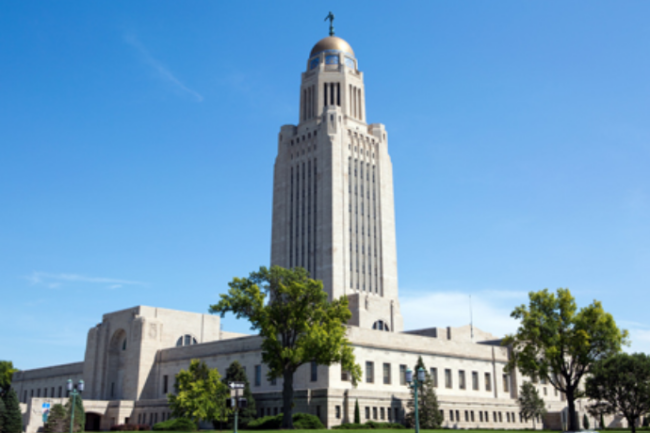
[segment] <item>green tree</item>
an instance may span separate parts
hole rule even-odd
[[[535,421],[537,417],[543,417],[546,413],[544,400],[540,396],[535,386],[530,382],[524,382],[521,386],[518,401],[520,407],[520,411],[525,420],[533,419],[533,427],[535,430]]]
[[[12,361],[0,360],[0,393],[4,392],[9,390],[11,386],[13,374],[19,370],[14,368]]]
[[[346,296],[329,302],[321,282],[309,278],[307,271],[301,268],[285,269],[274,265],[270,269],[262,267],[247,278],[234,278],[227,294],[220,295],[221,299],[217,304],[210,306],[210,313],[219,313],[223,316],[228,312],[234,313],[237,318],[245,317],[249,319],[254,330],[258,330],[262,339],[262,360],[268,367],[268,379],[283,378],[283,414],[282,429],[293,428],[293,375],[301,365],[312,361],[322,365],[341,363],[343,369],[351,372],[353,384],[360,378],[361,368],[355,363],[353,350],[346,337],[347,328],[344,326],[351,317]]]
[[[589,419],[588,420],[587,414],[583,414],[583,427],[585,430],[589,430],[590,426]]]
[[[3,392],[2,398],[5,409],[4,415],[2,423],[3,427],[2,433],[22,433],[22,416],[16,391],[10,388]]]
[[[168,394],[168,403],[174,417],[181,418],[188,418],[197,423],[202,421],[209,422],[223,420],[224,409],[229,392],[228,387],[220,381],[221,377],[217,369],[209,369],[204,361],[192,359],[188,370],[182,370],[176,375],[174,384],[175,394]]]
[[[67,431],[69,431],[71,421],[73,400],[74,400],[74,419],[73,424],[74,432],[83,432],[85,427],[85,413],[83,405],[83,400],[81,395],[79,392],[74,399],[72,393],[71,393],[65,405],[66,413],[66,419]]]
[[[622,414],[626,419],[633,433],[636,431],[636,422],[642,416],[650,412],[650,357],[642,353],[630,354],[620,353],[595,363],[586,382],[586,396],[595,401],[595,405],[601,409],[601,413]]]
[[[355,424],[359,424],[361,423],[360,416],[360,410],[359,406],[358,399],[355,399],[354,419],[354,421]]]
[[[247,400],[248,406],[244,409],[240,409],[238,416],[238,422],[240,426],[246,426],[251,421],[256,418],[257,413],[255,400],[250,389],[250,386],[246,372],[241,364],[236,360],[229,365],[226,371],[226,375],[221,381],[226,384],[233,381],[246,383],[243,393],[243,397]],[[234,412],[229,413],[228,425],[230,426],[234,421]]]
[[[512,312],[511,316],[521,321],[516,334],[507,336],[502,344],[511,346],[513,355],[507,366],[507,370],[513,372],[517,367],[525,376],[546,378],[557,390],[565,394],[568,408],[569,430],[576,432],[579,428],[576,417],[575,400],[581,396],[578,386],[582,378],[596,361],[619,352],[623,344],[627,344],[627,331],[621,331],[616,325],[612,315],[604,311],[600,302],[596,301],[578,311],[575,301],[569,290],[560,288],[557,292],[557,296],[546,289],[529,293],[529,306],[521,305]]]
[[[6,410],[4,402],[0,395],[0,433],[1,433],[5,430],[3,430],[5,414],[6,414]]]
[[[51,409],[47,421],[44,426],[44,433],[64,433],[69,430],[69,419],[66,411],[63,405],[59,404],[54,404]]]
[[[419,368],[423,368],[425,372],[425,381],[418,391],[418,407],[420,428],[425,429],[439,429],[443,421],[443,417],[440,411],[434,384],[433,379],[427,370],[424,364],[421,355],[414,368],[413,373],[415,377]],[[411,388],[412,399],[407,402],[407,406],[410,412],[406,414],[405,421],[408,426],[415,426],[414,389]]]

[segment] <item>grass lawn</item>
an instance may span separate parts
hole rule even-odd
[[[359,430],[328,430],[326,431],[346,433],[397,433],[402,432],[406,433],[415,431],[412,429],[361,429]],[[467,430],[467,433],[519,433],[517,432],[533,433],[533,430]],[[425,433],[451,433],[455,431],[461,432],[466,430],[460,429],[449,429],[429,430],[421,429],[420,432]],[[275,431],[283,431],[281,430],[239,430],[240,433],[271,433]],[[283,430],[287,432],[298,433],[306,433],[325,432],[326,430],[304,430],[294,429],[296,430]],[[233,431],[225,429],[223,430],[201,430],[200,433],[228,433]],[[172,433],[191,433],[189,432],[169,432]],[[551,431],[547,430],[542,433],[552,433]],[[619,432],[608,431],[605,433],[617,433]],[[121,433],[131,433],[129,432],[118,432]],[[625,433],[629,433],[628,429]],[[562,433],[558,431],[557,433]]]

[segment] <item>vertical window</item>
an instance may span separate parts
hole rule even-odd
[[[483,422],[483,411],[479,411],[479,421],[482,422]]]
[[[370,408],[366,406],[365,409],[365,417],[366,419],[370,419]]]
[[[39,389],[41,388],[37,389],[37,398],[40,398],[41,390]]]
[[[43,397],[46,398],[47,396],[47,388],[44,388],[44,393]]]
[[[438,381],[437,368],[433,367],[435,368],[430,368],[430,374],[432,379],[433,385],[436,389],[438,386]]]
[[[270,380],[270,384],[274,386],[277,385],[277,379],[278,378],[274,377]]]
[[[468,422],[469,422],[469,413],[466,409],[464,414],[465,416],[465,421]]]
[[[27,403],[27,392],[25,389],[24,394],[24,401],[22,402]]]
[[[254,382],[255,386],[261,386],[261,365],[255,365],[255,371]]]
[[[311,365],[311,380],[312,382],[316,382],[318,379],[318,366],[316,362],[312,360]]]
[[[373,415],[373,420],[377,420],[377,407],[373,407],[372,409]]]
[[[385,419],[385,410],[382,406],[380,409],[380,419],[383,420]]]
[[[502,412],[498,412],[498,418],[499,422],[500,422],[504,421],[502,419]]]
[[[455,416],[457,421],[461,421],[460,420],[459,410],[456,410],[455,412]]]
[[[383,366],[383,383],[386,384],[391,384],[391,368],[390,363],[384,363]]]
[[[114,382],[111,382],[111,391],[110,393],[112,399],[114,396],[114,384],[115,386]]]
[[[453,410],[451,410],[449,411],[450,417],[450,421],[454,421],[454,414]]]
[[[62,388],[63,387],[59,386],[58,391],[58,397],[61,398],[62,398]]]
[[[548,393],[547,392],[547,387],[543,387],[543,392],[546,397]]]
[[[510,413],[506,412],[506,421],[509,422],[510,422]]]
[[[473,423],[475,419],[474,412],[475,411],[471,411],[470,414],[470,418]]]
[[[487,391],[491,391],[491,377],[490,373],[485,373],[485,390]]]
[[[445,369],[445,387],[448,388],[452,388],[453,385],[452,380],[452,373],[451,369]]]
[[[342,370],[341,373],[341,381],[349,381],[350,379],[349,372],[345,370]]]
[[[503,391],[505,392],[509,392],[509,376],[506,374],[504,374],[503,377]]]
[[[317,405],[316,408],[316,415],[320,420],[321,416],[320,405]]]
[[[478,372],[474,371],[473,373],[472,371],[472,389],[475,390],[479,390],[479,377]]]
[[[406,385],[406,374],[407,366],[405,365],[400,365],[399,369],[400,373],[400,385]]]
[[[459,389],[466,389],[465,375],[465,371],[463,370],[459,370]]]
[[[395,422],[399,422],[399,408],[395,407],[397,408],[394,408],[394,418]]]
[[[168,392],[168,375],[164,375],[163,378],[163,394],[167,394]]]
[[[367,361],[366,364],[366,382],[369,383],[374,383],[374,363],[371,361]]]
[[[441,419],[442,420],[444,421],[444,410],[441,409],[440,411]]]
[[[338,419],[342,418],[341,417],[341,406],[335,406],[335,417]]]

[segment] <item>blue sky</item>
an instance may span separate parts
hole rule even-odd
[[[352,44],[365,77],[368,121],[386,124],[394,170],[400,291],[406,328],[467,324],[471,294],[476,326],[499,335],[516,329],[508,314],[534,290],[569,287],[581,307],[597,299],[633,337],[630,350],[650,352],[650,114],[649,2],[545,1],[302,2],[12,2],[3,4],[0,26],[0,359],[11,359],[21,369],[82,360],[87,330],[100,321],[103,313],[143,304],[205,313],[234,276],[241,276],[269,262],[273,165],[280,125],[297,122],[299,81],[312,45],[328,33],[324,17],[333,10],[337,34]],[[223,329],[247,332],[247,324],[226,317]]]

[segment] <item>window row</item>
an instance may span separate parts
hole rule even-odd
[[[504,421],[508,423],[517,423],[515,412],[505,412],[505,418],[502,411],[492,411],[491,415],[489,411],[477,411],[477,415],[474,410],[464,410],[464,418],[461,420],[461,412],[458,410],[448,410],[449,421],[454,422],[484,422],[503,423]],[[519,412],[519,422],[524,423],[525,421],[523,415]],[[445,410],[439,410],[443,418],[445,418]],[[536,420],[539,422],[539,415]]]
[[[50,397],[51,398],[63,398],[63,396],[68,397],[69,395],[69,391],[61,386],[57,387],[53,387],[49,388],[47,387],[32,389],[28,392],[28,390],[24,390],[23,395],[22,403],[27,403],[29,398],[34,398],[32,397],[40,398],[41,396],[44,398]],[[50,391],[48,396],[48,390]],[[42,395],[40,394],[42,390]]]
[[[375,383],[375,361],[366,361],[365,366],[365,383]],[[391,375],[392,367],[390,363],[382,363],[382,383],[389,385],[392,383]],[[452,369],[444,369],[444,384],[445,388],[452,389],[454,386],[454,382]],[[480,383],[480,375],[478,371],[471,371],[471,389],[477,391],[481,390]],[[466,370],[458,370],[458,389],[464,390],[467,389]],[[483,375],[483,391],[492,391],[492,374],[486,371]],[[439,387],[438,372],[438,367],[431,367],[427,373],[432,382],[434,387]],[[407,365],[403,364],[399,366],[399,385],[406,385],[406,377]],[[510,376],[505,373],[502,377],[502,382],[503,392],[510,392]],[[347,372],[342,372],[342,380],[349,380]]]

